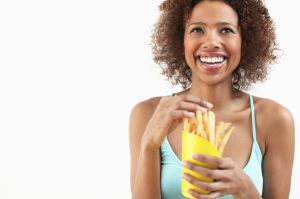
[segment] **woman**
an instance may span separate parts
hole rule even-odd
[[[268,11],[260,0],[243,0],[221,1],[166,0],[160,5],[161,15],[153,34],[153,45],[154,60],[163,67],[162,74],[166,75],[173,84],[181,84],[184,90],[171,96],[155,97],[139,103],[133,108],[130,120],[131,180],[132,199],[178,199],[185,198],[181,193],[181,178],[202,189],[210,191],[208,195],[200,194],[193,190],[188,191],[192,196],[199,199],[226,198],[254,199],[258,198],[271,199],[286,199],[289,195],[293,160],[294,156],[294,125],[292,115],[286,108],[272,100],[249,95],[244,91],[253,83],[264,80],[268,72],[268,66],[276,60],[276,42],[274,25],[269,15]],[[194,159],[200,161],[216,165],[216,169],[210,169],[196,165],[190,162],[181,162],[181,142],[182,118],[192,118],[197,110],[203,111],[212,110],[216,116],[216,121],[227,121],[232,123],[235,128],[225,148],[222,158],[212,157],[199,154],[195,154]],[[186,174],[182,175],[181,170],[183,166],[200,174],[214,179],[213,183],[206,183]]]

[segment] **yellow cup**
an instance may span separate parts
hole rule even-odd
[[[218,157],[222,157],[219,151],[208,141],[197,135],[190,133],[186,131],[182,131],[182,161],[186,161],[194,163],[201,166],[210,168],[214,168],[214,166],[201,162],[197,161],[192,158],[193,155],[197,153],[214,156]],[[200,193],[208,194],[209,192],[205,190],[203,190],[191,184],[183,178],[182,179],[182,193],[185,197],[190,198],[194,198],[190,193],[189,195],[188,190],[191,189],[196,191]],[[196,178],[206,182],[211,182],[214,180],[213,179],[205,177],[186,168],[187,167],[182,167],[182,173],[186,173]]]

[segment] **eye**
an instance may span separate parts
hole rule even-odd
[[[222,31],[219,32],[226,34],[231,33],[235,34],[235,31],[234,33],[233,29],[227,27],[220,30]]]
[[[189,32],[194,33],[203,33],[204,32],[202,28],[198,27],[194,28]]]

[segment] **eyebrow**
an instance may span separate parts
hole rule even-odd
[[[237,28],[237,26],[229,22],[219,22],[214,25],[229,25],[233,26]],[[188,28],[189,27],[192,25],[207,25],[205,23],[201,22],[195,22],[188,24]]]

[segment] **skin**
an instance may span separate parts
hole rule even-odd
[[[178,93],[176,97],[157,97],[141,102],[134,107],[131,113],[129,135],[131,158],[131,183],[132,199],[161,198],[160,189],[160,156],[159,149],[165,136],[167,136],[173,150],[179,159],[181,159],[181,141],[182,119],[186,117],[192,117],[197,110],[204,111],[210,109],[216,113],[216,123],[223,121],[230,122],[236,127],[225,148],[222,158],[210,157],[195,153],[194,159],[216,165],[217,169],[210,169],[195,165],[189,162],[182,162],[184,166],[202,175],[215,179],[214,183],[205,183],[187,175],[182,177],[199,187],[213,192],[207,195],[202,195],[194,191],[190,192],[195,198],[216,198],[230,193],[236,198],[248,198],[281,199],[288,198],[289,194],[294,153],[294,124],[292,115],[285,107],[269,99],[254,97],[256,119],[257,139],[263,158],[263,176],[264,180],[263,197],[260,196],[251,180],[243,171],[243,167],[247,164],[251,151],[253,141],[250,115],[249,94],[240,91],[237,96],[233,94],[231,83],[232,73],[240,61],[242,39],[238,24],[238,18],[236,12],[228,5],[220,1],[202,1],[195,6],[187,23],[184,36],[184,51],[186,60],[192,71],[192,88]],[[225,65],[218,72],[209,72],[200,67],[196,55],[209,52],[216,52],[225,54],[227,58]]]

